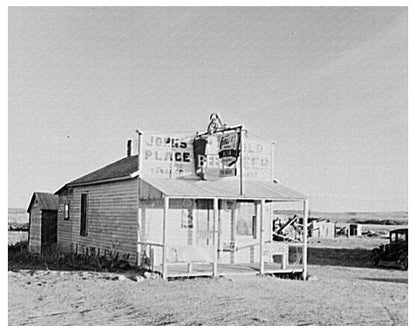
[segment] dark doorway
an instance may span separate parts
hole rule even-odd
[[[41,231],[41,245],[42,251],[52,246],[57,244],[57,211],[49,210],[42,210]]]

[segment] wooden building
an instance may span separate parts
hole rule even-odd
[[[137,196],[138,190],[137,179],[134,175],[137,170],[137,156],[129,156],[71,182],[64,186],[55,193],[59,196],[58,219],[58,244],[62,249],[80,253],[95,253],[99,255],[118,255],[125,258],[132,264],[137,264]]]
[[[31,198],[27,211],[29,214],[29,230],[28,243],[29,251],[39,253],[52,245],[57,245],[57,220],[58,200],[58,196],[50,193],[34,192]]]
[[[348,225],[348,236],[362,236],[362,225],[360,224],[352,224]]]
[[[335,238],[336,234],[336,222],[333,222],[327,219],[310,219],[309,234],[310,237],[319,238]]]
[[[208,275],[221,273],[221,268],[229,272],[231,264],[247,264],[245,271],[272,272],[303,272],[303,266],[288,267],[287,256],[287,247],[281,243],[272,243],[272,204],[278,202],[307,201],[306,196],[274,182],[246,181],[246,192],[242,197],[239,193],[239,183],[237,179],[225,179],[222,183],[196,180],[137,178],[138,156],[129,156],[102,168],[67,184],[55,193],[59,196],[58,219],[58,245],[65,250],[83,253],[103,255],[118,254],[126,259],[132,264],[146,265],[151,268],[167,276]]]
[[[299,272],[306,278],[307,270],[306,258],[289,265],[287,244],[272,242],[272,217],[273,205],[282,202],[301,202],[305,219],[309,212],[309,202],[306,196],[273,181],[273,152],[270,144],[249,135],[239,127],[218,127],[222,123],[213,118],[206,133],[186,136],[162,133],[144,135],[138,131],[137,155],[131,155],[131,140],[126,157],[66,184],[55,193],[59,196],[57,241],[62,250],[101,255],[114,255],[162,274],[164,278],[179,276],[214,275],[237,272],[260,273]],[[307,230],[305,224],[302,248],[302,258],[307,256]]]

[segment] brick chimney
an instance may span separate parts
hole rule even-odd
[[[127,143],[127,157],[130,157],[131,155],[132,140],[128,140]]]

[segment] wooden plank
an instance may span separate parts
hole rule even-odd
[[[240,161],[240,195],[244,195],[244,182],[243,167],[244,169],[243,162],[243,152],[244,144],[243,137],[244,135],[242,126],[239,127],[240,137],[240,157],[239,155]]]
[[[29,251],[31,252],[40,253],[41,251],[41,210],[34,204],[33,203],[30,213],[30,229],[29,236],[30,234],[29,243]]]

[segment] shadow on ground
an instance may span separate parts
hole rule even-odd
[[[344,267],[375,267],[372,260],[371,250],[367,249],[359,248],[350,249],[344,248],[326,248],[308,247],[308,264],[315,265],[346,266]],[[296,261],[296,248],[290,247],[289,254],[289,262]]]
[[[397,283],[401,283],[408,284],[408,279],[406,278],[359,278],[362,280],[374,281],[383,282]]]

